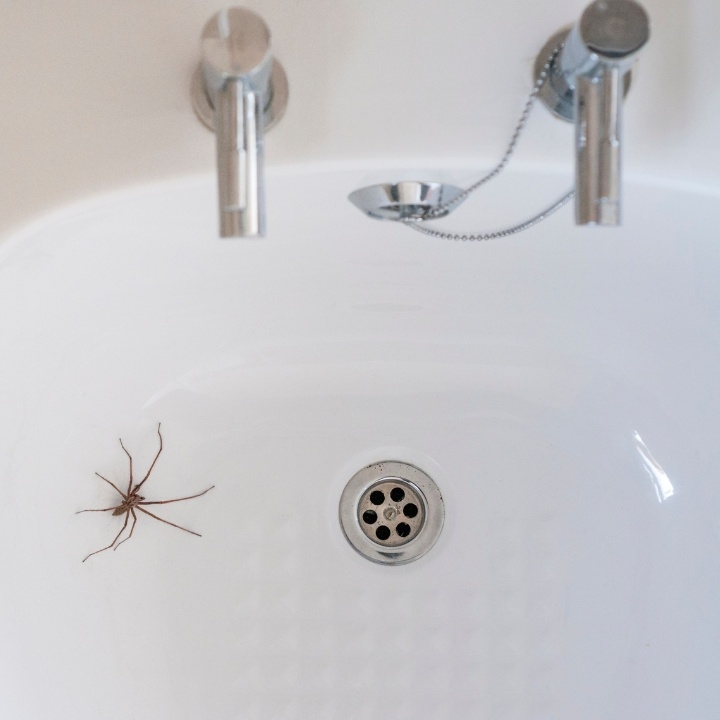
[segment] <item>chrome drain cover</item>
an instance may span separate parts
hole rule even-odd
[[[421,557],[434,545],[441,531],[444,520],[444,503],[438,487],[428,475],[413,465],[396,461],[384,461],[366,467],[354,475],[344,489],[340,503],[340,522],[347,539],[356,550],[372,561],[384,564],[404,564]]]
[[[358,505],[358,520],[361,528],[368,538],[385,547],[400,547],[413,540],[422,530],[425,518],[425,503],[419,489],[405,479],[397,477],[386,477],[369,488],[364,492]]]

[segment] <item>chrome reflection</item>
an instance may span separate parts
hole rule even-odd
[[[675,494],[675,489],[670,479],[659,463],[655,459],[652,455],[637,431],[635,431],[633,436],[645,469],[652,481],[659,502],[662,503]]]

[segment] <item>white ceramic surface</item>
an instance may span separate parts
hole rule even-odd
[[[574,228],[569,207],[544,224],[513,238],[477,245],[430,240],[397,225],[364,219],[344,198],[367,173],[299,168],[269,173],[269,237],[263,241],[217,241],[213,177],[140,188],[65,209],[22,230],[3,247],[0,259],[0,549],[0,717],[15,720],[197,720],[359,720],[364,718],[522,720],[717,720],[720,704],[719,684],[720,350],[720,196],[661,185],[629,184],[625,227],[612,231]],[[446,525],[437,545],[421,560],[402,567],[375,566],[351,550],[338,525],[337,506],[344,484],[363,465],[383,458],[410,461],[431,474],[445,495]],[[157,512],[204,535],[200,539],[142,516],[132,541],[80,563],[85,555],[111,541],[121,519],[77,510],[114,504],[113,491],[94,475],[96,471],[122,484],[128,476],[121,436],[142,473],[155,454],[159,420],[166,446],[145,489],[152,500],[176,497],[217,485],[208,495]],[[512,187],[564,186],[562,177],[515,174]],[[492,224],[516,210],[496,202]],[[460,219],[480,226],[476,209]]]

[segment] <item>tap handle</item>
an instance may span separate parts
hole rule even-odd
[[[259,94],[262,105],[262,122],[266,132],[279,121],[283,114],[288,100],[288,84],[284,69],[272,53],[270,31],[261,17],[246,8],[235,6],[218,11],[205,25],[201,35],[201,60],[192,82],[192,101],[198,118],[211,130],[215,130],[215,109],[221,102],[219,96],[231,81],[239,83],[243,92]]]
[[[633,0],[595,0],[582,14],[578,27],[581,40],[589,51],[596,54],[606,62],[620,62],[634,56],[648,41],[650,32],[649,19],[643,7]]]
[[[220,90],[228,80],[241,80],[249,91],[266,93],[272,68],[272,59],[269,28],[259,16],[244,7],[230,7],[219,11],[206,24],[201,35],[202,67],[207,90],[212,94]]]

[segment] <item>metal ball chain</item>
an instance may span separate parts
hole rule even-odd
[[[487,240],[509,236],[527,229],[547,218],[566,204],[574,197],[574,190],[569,191],[553,204],[520,224],[495,231],[483,233],[454,233],[437,230],[422,225],[425,221],[436,219],[438,215],[443,215],[467,198],[470,194],[495,177],[506,167],[514,151],[519,138],[526,125],[532,107],[562,47],[560,44],[551,53],[543,66],[529,95],[507,148],[500,162],[486,175],[466,189],[452,200],[433,209],[421,220],[403,220],[404,224],[412,229],[429,236],[444,239],[468,241]]]

